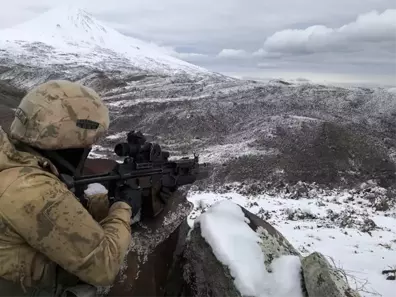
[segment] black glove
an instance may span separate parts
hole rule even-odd
[[[126,184],[123,184],[118,187],[114,198],[113,203],[118,202],[124,202],[128,204],[132,209],[132,217],[134,217],[140,210],[142,206],[142,196],[141,189],[137,188],[134,188]]]

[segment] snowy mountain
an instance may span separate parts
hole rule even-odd
[[[168,55],[164,49],[154,44],[148,43],[122,34],[94,18],[84,10],[70,6],[54,8],[35,18],[11,28],[0,31],[0,65],[6,67],[12,65],[23,65],[41,69],[46,69],[53,74],[55,69],[61,72],[67,72],[72,68],[79,69],[79,75],[85,68],[98,71],[121,71],[134,73],[138,72],[161,75],[185,75],[194,76],[211,75],[209,71]],[[9,75],[3,74],[4,79],[11,79],[16,75],[11,73]]]

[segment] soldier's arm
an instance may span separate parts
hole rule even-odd
[[[7,202],[1,211],[18,234],[24,238],[29,244],[65,269],[89,284],[100,286],[104,286],[112,284],[119,270],[131,240],[130,225],[131,207],[125,203],[121,202],[113,204],[107,217],[99,223],[95,221],[85,208],[79,203],[73,194],[59,181],[40,171],[32,169],[31,173],[25,174],[11,185],[3,195],[1,199]]]
[[[109,207],[108,190],[104,186],[100,184],[94,183],[95,184],[90,184],[84,193],[85,198],[87,201],[87,210],[97,222],[101,222],[105,218],[107,217],[109,211]]]

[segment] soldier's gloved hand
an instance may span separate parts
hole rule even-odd
[[[114,198],[113,203],[118,202],[124,202],[128,204],[132,209],[132,217],[136,216],[140,210],[142,206],[142,196],[141,189],[137,188],[134,188],[130,186],[125,184],[126,185],[122,185],[118,188]]]
[[[87,206],[89,212],[96,221],[99,222],[105,218],[108,214],[109,208],[108,191],[102,184],[96,183],[92,183],[94,184],[89,184],[87,188],[84,192],[85,199],[87,200]]]

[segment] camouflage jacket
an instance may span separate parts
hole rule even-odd
[[[112,283],[117,274],[131,240],[130,224],[131,208],[123,202],[113,204],[106,218],[98,223],[76,198],[57,177],[57,170],[48,160],[34,153],[17,150],[7,134],[0,128],[0,278],[19,284],[23,287],[52,287],[57,277],[56,272],[58,267],[75,276],[84,282],[96,286],[104,286]]]

